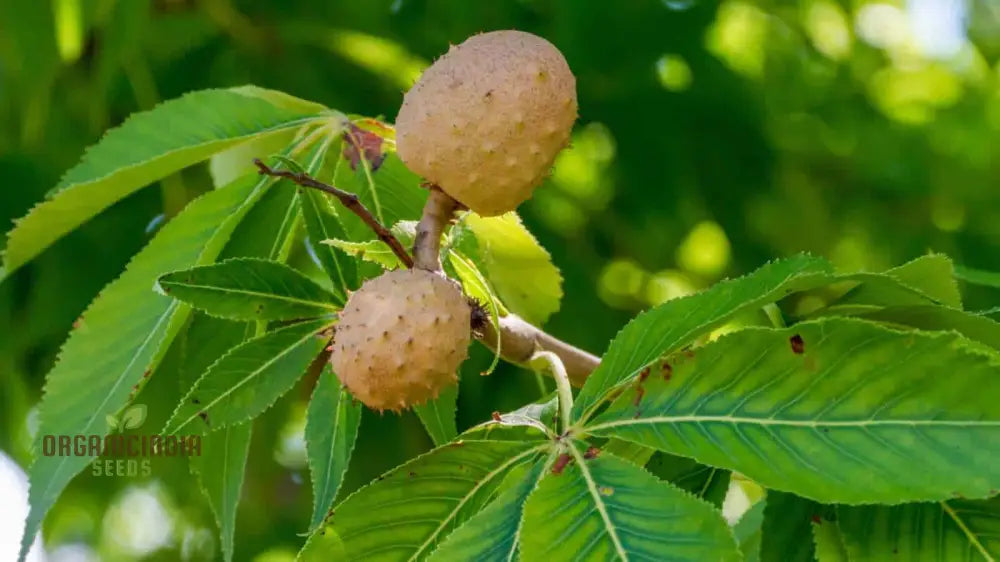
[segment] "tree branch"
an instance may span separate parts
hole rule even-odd
[[[358,197],[354,194],[316,180],[307,174],[282,170],[276,170],[269,167],[259,159],[254,159],[254,163],[258,168],[260,174],[287,179],[301,186],[316,189],[334,196],[349,210],[355,214],[372,229],[379,239],[388,245],[393,252],[406,267],[413,267],[414,262],[401,243],[388,229],[383,226],[361,202]]]
[[[508,362],[523,366],[528,366],[533,355],[538,351],[549,351],[557,355],[562,361],[572,385],[582,386],[590,374],[600,363],[600,359],[596,356],[569,344],[543,331],[513,314],[499,318],[500,345],[501,357]],[[481,337],[477,337],[482,343],[495,352],[497,351],[497,335],[492,322],[487,322]]]
[[[601,363],[599,358],[550,335],[513,314],[498,318],[499,338],[492,322],[486,322],[481,334],[476,334],[477,339],[496,353],[499,349],[500,356],[506,361],[527,367],[537,351],[550,351],[560,358],[573,385],[582,386],[588,375]],[[414,254],[417,266],[432,271],[440,271],[440,240],[443,232],[460,204],[439,189],[432,188],[431,195],[426,204],[417,231],[417,236],[414,243]]]

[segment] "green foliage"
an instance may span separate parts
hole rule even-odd
[[[420,559],[430,553],[447,534],[474,514],[495,491],[509,471],[520,464],[531,462],[542,449],[537,443],[512,441],[473,441],[469,440],[446,445],[395,469],[349,497],[336,508],[324,532],[336,536],[350,558],[363,557],[371,561]]]
[[[820,518],[820,506],[813,502],[790,494],[772,490],[768,492],[761,529],[760,562],[812,562],[816,560],[813,536],[813,527]]]
[[[853,561],[870,562],[893,559],[915,559],[933,561],[972,560],[995,560],[1000,554],[1000,541],[997,536],[1000,525],[1000,497],[985,501],[951,500],[946,502],[907,504],[896,506],[869,506],[843,507],[838,509],[838,522],[849,559]]]
[[[276,167],[301,171],[353,193],[409,248],[428,192],[395,154],[392,127],[371,119],[355,119],[287,94],[250,87],[196,92],[137,115],[109,133],[10,234],[4,263],[9,273],[107,207],[146,185],[204,160],[216,185],[170,220],[81,316],[47,381],[39,412],[39,435],[92,434],[141,427],[146,406],[132,403],[168,351],[180,393],[164,432],[202,435],[202,455],[190,460],[220,531],[223,558],[231,561],[238,543],[236,515],[241,498],[270,485],[250,460],[250,438],[274,441],[273,420],[305,415],[303,460],[311,475],[313,506],[288,525],[310,531],[300,559],[433,560],[882,560],[895,556],[947,560],[969,554],[992,560],[997,554],[1000,429],[994,380],[1000,367],[1000,325],[987,315],[964,312],[956,278],[993,287],[988,273],[955,267],[947,256],[930,254],[884,272],[839,273],[827,260],[799,254],[688,296],[670,299],[639,315],[620,331],[574,401],[564,387],[536,402],[489,391],[480,377],[464,377],[460,411],[457,385],[445,389],[435,401],[413,408],[435,447],[353,492],[368,477],[354,457],[366,447],[361,408],[332,372],[326,354],[339,310],[363,280],[402,264],[360,219],[322,193],[256,175],[251,159],[269,157]],[[445,234],[442,264],[490,313],[492,321],[511,311],[534,323],[571,321],[604,333],[584,308],[559,316],[564,280],[549,253],[514,213],[489,219],[465,212]],[[92,456],[38,456],[34,464],[25,547],[55,500]],[[742,485],[765,487],[768,499],[755,503],[731,529],[722,515],[723,500]],[[584,176],[579,163],[555,183]],[[775,327],[760,327],[762,306]],[[407,458],[427,445],[407,445]],[[685,249],[681,261],[702,259]],[[484,372],[474,359],[467,371]],[[379,452],[397,454],[380,441]],[[572,259],[563,266],[578,275]]]
[[[253,258],[235,258],[215,264],[170,273],[159,278],[158,285],[163,292],[210,315],[233,320],[259,321],[292,320],[334,313],[343,302],[337,302],[335,296],[299,272],[276,262]]]
[[[452,533],[432,554],[427,560],[434,562],[447,562],[453,560],[475,560],[485,562],[506,562],[516,559],[522,523],[522,514],[525,502],[537,483],[545,464],[539,461],[530,466],[521,465],[511,470],[506,479],[514,482],[485,508]]]
[[[550,255],[525,228],[517,214],[512,212],[499,217],[482,218],[473,213],[467,214],[461,226],[472,234],[468,243],[459,242],[459,247],[472,258],[489,281],[500,300],[512,311],[532,323],[541,325],[558,310],[562,296],[562,278],[557,268],[553,265]]]
[[[190,204],[183,214],[166,225],[146,248],[135,257],[122,276],[106,287],[85,312],[79,324],[61,350],[59,362],[47,378],[46,393],[39,407],[40,424],[39,435],[106,434],[105,417],[116,412],[131,399],[133,390],[155,364],[158,350],[165,349],[180,327],[187,310],[173,300],[150,291],[153,284],[163,273],[213,261],[241,217],[269,183],[263,179],[247,178],[221,190],[207,194]],[[32,537],[40,526],[42,518],[68,483],[94,457],[86,456],[38,456],[31,468],[31,513],[27,523],[25,537]],[[22,553],[29,543],[22,542]]]
[[[361,406],[353,400],[349,393],[341,384],[328,364],[323,368],[309,403],[305,433],[305,439],[313,488],[313,509],[309,526],[311,530],[316,529],[325,519],[341,486],[354,446],[361,418]]]
[[[618,385],[638,375],[641,370],[659,357],[691,343],[698,336],[720,325],[740,311],[773,302],[795,290],[800,290],[823,284],[824,276],[831,272],[830,265],[824,260],[807,256],[800,256],[769,264],[745,277],[720,283],[707,291],[685,298],[672,300],[640,315],[626,326],[611,343],[603,356],[601,364],[588,379],[574,404],[574,417],[583,418]]]
[[[639,467],[610,455],[602,455],[588,460],[575,447],[571,450],[574,461],[558,471],[554,468],[541,481],[524,506],[521,559],[527,561],[555,561],[583,559],[658,559],[666,553],[675,560],[740,560],[734,538],[718,511],[708,504],[654,477]]]
[[[234,348],[216,362],[196,381],[164,428],[166,434],[200,433],[247,421],[260,414],[290,388],[327,344],[320,332],[332,325],[330,320],[320,319],[287,326],[252,339]]]
[[[139,188],[245,140],[301,126],[315,113],[279,107],[238,90],[211,90],[192,93],[147,112],[135,115],[120,127],[111,131],[85,155],[81,162],[67,173],[45,201],[37,206],[9,233],[4,259],[7,275],[34,257],[53,242],[113,203]]]
[[[1000,426],[990,382],[997,372],[997,358],[971,350],[965,339],[952,333],[900,332],[860,320],[831,319],[804,323],[783,330],[749,329],[731,334],[701,348],[690,357],[680,354],[673,359],[671,377],[653,376],[625,392],[587,427],[591,433],[618,437],[740,472],[768,487],[827,502],[864,503],[946,499],[956,493],[971,498],[985,498],[1000,486],[1000,475],[991,459],[996,457]],[[950,372],[963,373],[959,378],[941,375]],[[910,470],[918,462],[922,470]]]
[[[226,427],[204,434],[201,444],[202,451],[200,455],[191,457],[192,470],[197,474],[200,486],[205,492],[220,531],[223,555],[224,559],[228,562],[233,559],[237,508],[245,475],[246,464],[252,432],[252,424],[245,423]]]

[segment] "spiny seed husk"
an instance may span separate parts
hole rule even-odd
[[[557,154],[568,142],[578,111],[575,79],[563,55],[548,41],[532,34],[512,30],[486,33],[474,36],[449,51],[428,68],[405,97],[396,122],[398,154],[410,169],[439,186],[448,194],[481,215],[492,216],[511,211],[530,197],[534,189],[547,175]]]
[[[331,361],[334,371],[352,394],[370,408],[401,410],[437,397],[441,389],[457,381],[456,370],[466,358],[470,341],[470,307],[459,286],[454,282],[440,275],[421,270],[394,270],[368,281],[349,298],[341,314],[334,339]]]

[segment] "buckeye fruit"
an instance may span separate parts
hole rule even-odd
[[[436,398],[442,389],[457,382],[456,371],[467,356],[470,339],[470,306],[457,283],[440,275],[419,269],[390,271],[368,281],[348,298],[336,329],[331,356],[332,368],[353,396],[369,407],[378,410],[392,409],[398,411]]]
[[[429,67],[405,96],[396,121],[397,149],[399,156],[410,169],[441,188],[445,193],[481,215],[494,216],[510,211],[529,198],[548,173],[558,152],[568,143],[577,112],[577,99],[575,79],[564,57],[557,48],[543,38],[520,31],[507,30],[479,34],[452,48]]]

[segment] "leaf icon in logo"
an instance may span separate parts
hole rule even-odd
[[[147,407],[143,404],[136,404],[126,409],[122,416],[121,427],[123,429],[132,429],[140,427],[146,418],[147,412]]]
[[[114,415],[108,414],[106,417],[106,422],[108,425],[110,430],[114,430],[118,428],[119,424],[118,420],[116,419]]]

